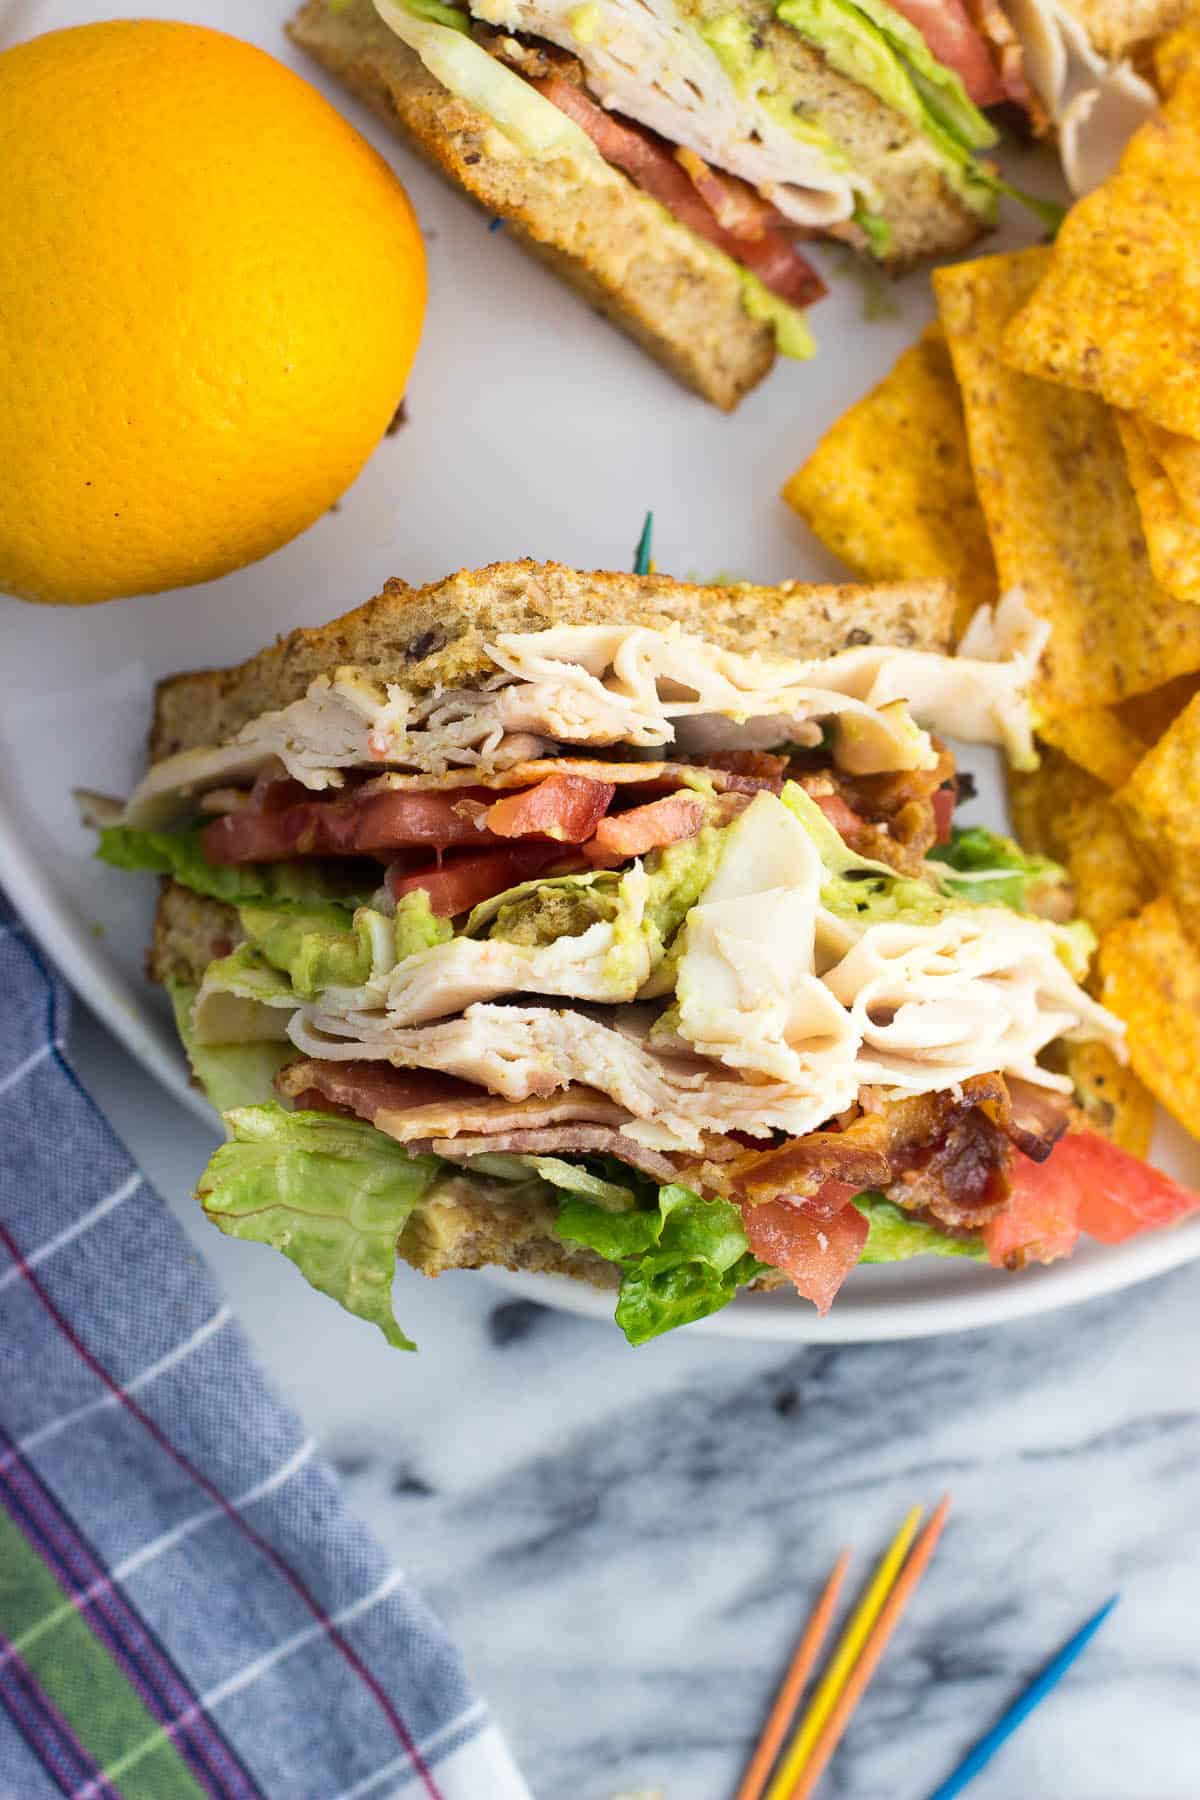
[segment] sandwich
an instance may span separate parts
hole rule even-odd
[[[162,878],[148,973],[168,987],[194,1074],[223,1118],[227,1136],[198,1182],[203,1209],[222,1231],[280,1248],[314,1285],[406,1346],[389,1301],[396,1255],[427,1274],[491,1264],[560,1273],[614,1289],[616,1318],[634,1344],[715,1311],[741,1288],[789,1285],[824,1312],[853,1266],[931,1253],[1019,1266],[1070,1247],[1045,1171],[1071,1172],[1076,1144],[1102,1144],[1078,1109],[1066,1058],[1081,1044],[1121,1057],[1121,1027],[1084,989],[1091,941],[1058,866],[953,817],[964,787],[947,740],[1001,745],[1019,767],[1034,757],[1027,695],[1047,633],[1016,594],[981,612],[951,655],[952,597],[943,585],[716,587],[523,562],[464,572],[416,591],[394,579],[368,604],[320,629],[298,630],[237,668],[172,676],[157,687],[146,774],[125,802],[87,797],[102,859]]]
[[[968,0],[647,0],[308,0],[288,26],[289,35],[543,260],[703,397],[728,410],[768,371],[776,352],[805,357],[813,350],[805,312],[825,289],[797,243],[820,236],[848,243],[894,273],[925,257],[960,250],[991,224],[1004,182],[982,153],[997,141],[983,109],[1023,93],[1007,39],[998,50],[974,19]]]

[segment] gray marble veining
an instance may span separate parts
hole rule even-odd
[[[1068,1680],[971,1790],[982,1800],[1200,1800],[1200,1266],[1072,1311],[987,1332],[900,1344],[799,1350],[681,1335],[632,1353],[614,1330],[510,1299],[479,1276],[398,1280],[397,1309],[423,1351],[399,1358],[308,1291],[284,1262],[210,1232],[185,1196],[209,1143],[84,1021],[75,1036],[83,1071],[142,1161],[213,1261],[268,1363],[340,1466],[355,1502],[446,1619],[507,1731],[539,1800],[605,1800],[624,1789],[661,1787],[666,1800],[723,1800],[730,1795],[790,1646],[840,1545],[854,1544],[861,1578],[911,1503],[953,1489],[956,1508],[932,1568],[820,1790],[832,1800],[922,1800],[1048,1655],[1113,1590],[1123,1601]]]

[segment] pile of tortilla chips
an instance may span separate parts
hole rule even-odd
[[[1023,842],[1067,866],[1080,913],[1100,938],[1096,991],[1125,1020],[1133,1076],[1095,1046],[1066,1053],[1082,1106],[1121,1143],[1146,1152],[1154,1096],[1200,1138],[1200,23],[1179,31],[1157,51],[1163,107],[1130,139],[1116,173],[1071,210],[1054,246],[974,260],[933,274],[940,320],[830,432],[783,492],[817,535],[866,578],[943,577],[957,591],[961,627],[975,607],[1016,586],[1053,628],[1034,696],[1042,765],[1010,779],[1014,825]]]

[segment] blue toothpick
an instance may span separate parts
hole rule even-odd
[[[1120,1595],[1114,1595],[1092,1616],[1060,1650],[998,1721],[978,1742],[948,1779],[930,1796],[930,1800],[953,1800],[984,1767],[1002,1745],[1061,1679],[1117,1604]]]
[[[651,573],[653,521],[653,511],[647,511],[642,530],[635,553],[633,572],[638,575],[645,575]]]

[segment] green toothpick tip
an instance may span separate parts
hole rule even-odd
[[[638,575],[645,575],[651,573],[653,524],[653,511],[647,511],[635,553],[633,572]]]

